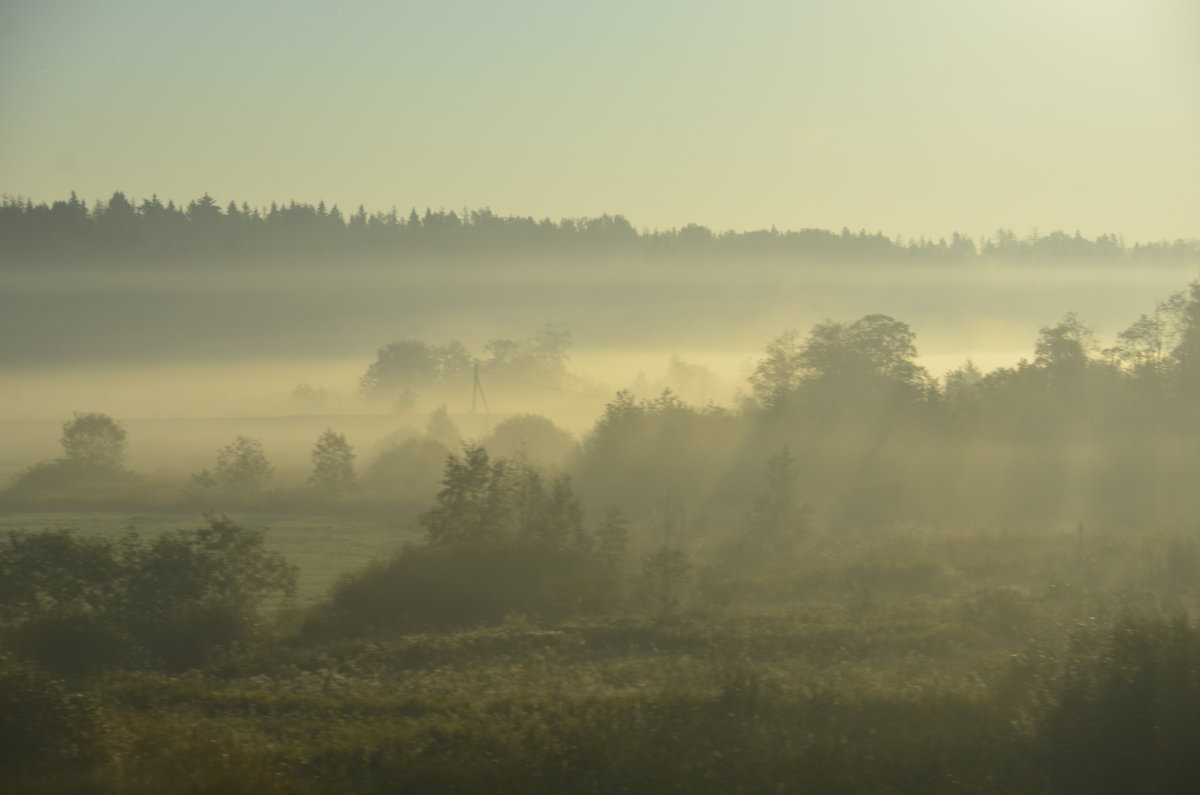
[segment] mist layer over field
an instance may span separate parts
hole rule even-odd
[[[63,393],[65,373],[79,380],[82,392],[122,413],[151,416],[258,414],[300,382],[349,393],[377,347],[395,339],[459,340],[476,349],[492,338],[530,336],[549,323],[570,332],[573,367],[592,380],[615,389],[677,355],[705,366],[730,383],[746,375],[738,368],[759,355],[766,342],[785,329],[805,329],[820,321],[881,313],[906,321],[917,334],[922,362],[937,374],[970,358],[984,369],[1010,363],[1028,352],[1037,328],[1074,310],[1103,338],[1110,337],[1186,283],[1195,273],[1194,266],[1094,270],[1082,265],[1046,267],[743,267],[734,261],[719,267],[661,273],[611,272],[588,263],[566,263],[553,271],[507,268],[500,274],[474,271],[458,276],[420,270],[413,273],[335,267],[261,272],[219,269],[184,273],[8,273],[3,275],[0,406],[5,416],[47,415],[47,400]]]
[[[303,468],[312,437],[325,425],[343,427],[357,445],[369,447],[404,422],[390,407],[363,401],[358,384],[377,347],[396,339],[416,338],[438,343],[458,340],[478,351],[491,339],[527,337],[549,323],[570,333],[569,368],[577,377],[574,389],[520,384],[483,374],[486,409],[467,382],[409,407],[428,412],[443,402],[452,415],[497,415],[463,420],[480,435],[506,415],[538,411],[578,434],[586,430],[620,388],[672,388],[687,400],[733,405],[767,342],[786,329],[805,329],[825,319],[850,319],[878,311],[907,321],[917,335],[919,361],[937,375],[971,360],[985,372],[1029,356],[1036,329],[1076,310],[1102,338],[1109,338],[1185,283],[1194,271],[1187,266],[1126,268],[1069,266],[834,266],[757,263],[749,270],[729,261],[663,272],[642,262],[608,261],[512,265],[494,273],[476,266],[393,269],[372,266],[268,268],[193,267],[183,271],[7,272],[0,304],[5,333],[0,336],[0,419],[8,430],[0,475],[12,477],[31,461],[53,455],[61,419],[78,410],[102,411],[122,418],[135,432],[129,460],[137,469],[196,468],[211,455],[215,439],[243,433],[260,436],[284,465]],[[667,378],[672,357],[704,371],[691,385]],[[302,383],[322,392],[320,402],[296,402],[295,391]]]

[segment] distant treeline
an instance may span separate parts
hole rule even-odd
[[[211,256],[294,261],[351,256],[380,260],[438,256],[488,255],[638,257],[688,261],[750,257],[820,263],[900,264],[1036,263],[1187,264],[1200,262],[1200,239],[1127,244],[1119,235],[1101,235],[1094,239],[1058,231],[1021,237],[1007,229],[978,240],[956,232],[948,239],[892,239],[879,232],[814,229],[717,232],[695,223],[671,230],[639,231],[622,215],[554,220],[498,215],[487,209],[368,212],[361,205],[349,215],[336,206],[291,202],[260,209],[231,201],[224,207],[208,193],[185,204],[164,203],[156,196],[133,203],[120,191],[90,207],[73,193],[69,198],[46,204],[9,196],[0,201],[0,257],[9,267],[46,261],[60,264],[74,261],[160,264],[179,259]]]

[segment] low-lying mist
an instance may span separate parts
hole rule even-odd
[[[0,745],[0,762],[43,791],[167,790],[183,766],[203,792],[485,791],[502,775],[519,791],[706,791],[1190,791],[1195,750],[1195,670],[1200,466],[1200,281],[1189,282],[1193,246],[1158,266],[1114,239],[1043,238],[903,246],[874,235],[763,235],[767,247],[806,241],[888,254],[874,262],[632,256],[501,259],[439,257],[336,261],[320,251],[297,262],[194,256],[124,265],[42,264],[5,271],[0,315],[0,703],[0,731],[26,745]],[[1008,261],[1000,253],[1067,245],[1110,252],[1108,260]],[[640,236],[609,218],[598,226],[650,247],[699,234]],[[415,247],[435,219],[381,226]],[[698,235],[710,250],[751,240]],[[1097,739],[1144,753],[1096,753]],[[943,262],[900,260],[934,252]]]
[[[1115,333],[1145,308],[1179,289],[1196,271],[1188,268],[1105,271],[1076,267],[947,270],[891,267],[744,269],[736,262],[719,271],[611,274],[582,261],[553,274],[455,275],[350,269],[337,273],[213,271],[128,277],[6,275],[0,311],[6,333],[0,337],[0,360],[11,366],[208,362],[366,358],[375,347],[395,338],[458,339],[471,346],[495,337],[529,335],[548,322],[571,330],[578,350],[617,349],[638,353],[705,350],[750,355],[784,328],[806,328],[821,320],[883,313],[907,320],[919,333],[925,355],[964,356],[1028,348],[1029,330],[1075,310],[1103,334]]]
[[[60,424],[75,411],[99,411],[120,419],[130,429],[129,466],[138,471],[186,474],[210,465],[216,449],[239,434],[261,439],[284,480],[303,482],[313,439],[327,427],[340,429],[366,458],[378,452],[387,437],[420,431],[429,412],[443,405],[469,438],[483,438],[508,415],[540,413],[581,440],[619,389],[650,398],[668,388],[690,404],[734,407],[749,394],[748,380],[767,343],[786,328],[804,329],[827,317],[850,318],[877,308],[891,309],[916,332],[920,364],[937,377],[970,359],[984,373],[1031,356],[1036,329],[1077,308],[1101,338],[1110,337],[1181,284],[1179,270],[1149,271],[1024,270],[960,273],[858,269],[848,274],[832,269],[756,276],[737,282],[700,275],[673,283],[634,274],[587,277],[583,284],[476,280],[408,280],[372,272],[342,281],[319,273],[274,290],[281,276],[235,274],[102,280],[90,277],[56,289],[26,273],[6,296],[8,324],[22,324],[23,334],[3,337],[8,365],[0,373],[0,420],[5,431],[0,477],[9,482],[33,462],[55,456]],[[482,369],[478,392],[471,376],[385,399],[363,396],[360,381],[379,346],[409,336],[439,344],[460,340],[481,359],[490,340],[531,338],[546,318],[559,320],[570,341],[552,378],[512,378]]]

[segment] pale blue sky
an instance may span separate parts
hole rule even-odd
[[[51,200],[73,190],[90,200],[113,192],[187,200],[207,191],[223,202],[318,201],[376,208],[489,206],[499,213],[557,217],[622,212],[640,227],[670,227],[693,221],[724,228],[862,227],[906,236],[1061,228],[1147,239],[1200,236],[1200,3],[1195,0],[848,0],[842,2],[659,0],[599,3],[523,0],[484,2],[228,2],[0,0],[0,192]]]

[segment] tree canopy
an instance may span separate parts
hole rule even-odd
[[[99,469],[118,470],[123,468],[126,451],[126,431],[122,426],[106,414],[92,412],[86,413],[76,412],[73,417],[63,425],[61,442],[67,461]]]

